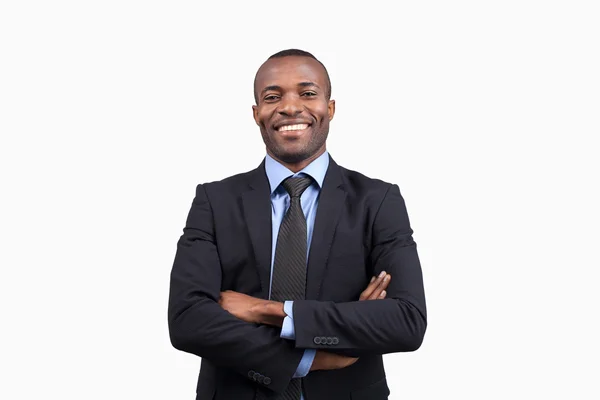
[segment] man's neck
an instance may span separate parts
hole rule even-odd
[[[267,153],[275,160],[281,164],[294,173],[296,173],[307,167],[311,163],[319,157],[326,151],[325,144],[320,150],[310,157],[304,160],[300,161],[296,163],[287,163],[279,159],[268,150],[267,149]]]

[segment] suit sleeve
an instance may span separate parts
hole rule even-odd
[[[373,243],[370,258],[376,274],[384,270],[392,275],[385,300],[359,301],[342,303],[308,300],[295,301],[293,307],[296,344],[298,348],[327,350],[353,356],[413,351],[419,348],[423,340],[427,325],[425,299],[421,267],[404,201],[397,185],[391,185],[382,201],[373,223],[372,234]]]
[[[170,339],[173,346],[179,350],[205,358],[217,365],[233,369],[266,388],[278,393],[285,389],[295,372],[304,354],[304,350],[294,348],[293,342],[281,338],[279,329],[267,326],[248,323],[237,318],[225,310],[218,304],[221,288],[221,267],[215,239],[212,210],[205,189],[202,185],[198,185],[183,233],[179,240],[170,278],[170,288],[168,310],[168,320]]]

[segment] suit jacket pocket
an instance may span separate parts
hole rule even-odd
[[[390,393],[387,383],[386,378],[385,378],[375,383],[364,388],[353,391],[352,390],[351,397],[352,400],[387,400]]]

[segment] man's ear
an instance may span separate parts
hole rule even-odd
[[[256,123],[256,124],[260,126],[258,116],[258,107],[255,105],[252,106],[253,112],[253,117]]]
[[[334,116],[335,112],[335,100],[329,100],[328,107],[328,111],[329,119],[332,120]]]

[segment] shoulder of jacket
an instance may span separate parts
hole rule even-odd
[[[237,174],[218,180],[205,182],[197,184],[196,191],[203,190],[208,194],[216,194],[214,193],[222,194],[229,193],[234,194],[240,191],[240,189],[247,188],[250,181],[251,174],[256,170],[245,172]]]
[[[344,180],[351,186],[367,186],[373,189],[380,191],[387,192],[393,184],[377,178],[368,177],[362,173],[339,166]]]

